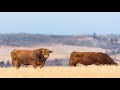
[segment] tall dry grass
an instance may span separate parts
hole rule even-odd
[[[101,66],[91,65],[89,66],[79,66],[75,67],[63,66],[46,66],[40,69],[40,68],[35,69],[32,67],[20,67],[20,69],[15,69],[14,67],[6,68],[0,68],[0,78],[120,78],[120,66],[106,66],[108,65]]]

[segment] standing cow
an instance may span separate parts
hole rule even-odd
[[[21,65],[22,64],[26,66],[31,65],[35,68],[37,68],[38,65],[40,68],[44,66],[46,60],[49,56],[50,53],[54,51],[52,51],[44,48],[39,48],[41,49],[29,50],[22,50],[14,49],[11,53],[12,62],[13,66],[14,66],[18,69]]]
[[[105,53],[97,52],[77,52],[75,51],[71,53],[70,58],[69,65],[72,66],[77,66],[75,65],[79,63],[87,66],[88,65],[94,64],[97,65],[105,65],[103,64],[112,65],[119,65],[115,62],[114,62],[112,58],[106,54]]]

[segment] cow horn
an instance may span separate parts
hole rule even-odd
[[[52,53],[54,51],[49,50],[49,53]]]

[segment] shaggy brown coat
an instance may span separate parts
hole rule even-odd
[[[49,53],[54,52],[47,49],[41,48],[40,49],[30,50],[22,50],[14,49],[11,53],[12,62],[13,66],[16,66],[14,67],[19,68],[21,65],[22,64],[26,66],[31,65],[32,65],[35,69],[38,65],[40,68],[44,66],[46,60],[49,56]]]
[[[94,64],[97,65],[102,65],[106,64],[111,65],[119,65],[115,62],[114,62],[112,58],[106,54],[105,53],[97,52],[77,52],[75,51],[71,53],[69,63],[70,66],[77,66],[75,65],[79,63],[87,66],[88,65]]]

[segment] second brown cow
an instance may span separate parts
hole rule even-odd
[[[71,53],[70,58],[69,65],[72,66],[77,66],[75,65],[79,63],[87,66],[88,65],[94,64],[97,65],[105,65],[103,64],[112,65],[119,65],[115,62],[114,61],[111,57],[104,53],[98,52],[77,52],[75,51]]]

